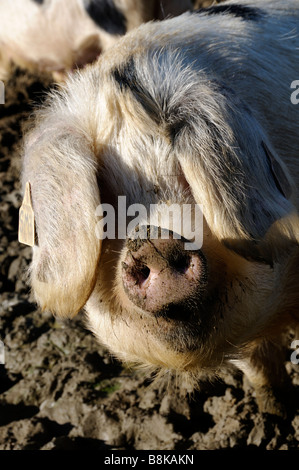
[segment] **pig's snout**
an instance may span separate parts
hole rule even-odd
[[[206,266],[205,259],[201,251],[189,251],[184,249],[184,239],[175,239],[170,231],[168,239],[149,239],[128,239],[126,244],[127,252],[122,267],[122,278],[124,289],[128,297],[135,305],[152,314],[173,317],[179,317],[199,296],[206,281]]]

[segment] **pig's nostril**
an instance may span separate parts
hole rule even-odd
[[[172,268],[176,271],[182,274],[183,274],[189,269],[190,265],[190,257],[185,254],[178,254],[180,255],[174,257],[171,261],[170,263]]]
[[[142,286],[145,281],[149,278],[151,271],[149,267],[146,264],[138,262],[130,253],[130,258],[129,262],[122,262],[122,269],[126,285],[128,283],[135,286]]]
[[[143,266],[139,271],[138,276],[139,284],[142,284],[148,278],[150,274],[150,270],[147,266]]]
[[[139,265],[135,266],[128,272],[127,273],[135,285],[142,286],[142,285],[148,278],[150,274],[150,269],[145,265]]]

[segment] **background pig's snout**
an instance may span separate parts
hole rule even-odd
[[[152,314],[167,316],[179,316],[182,311],[186,311],[186,306],[198,297],[206,281],[206,263],[201,251],[189,251],[184,249],[185,239],[173,239],[173,233],[169,232],[169,239],[128,239],[126,245],[127,251],[125,259],[122,265],[122,278],[124,289],[128,297],[135,305]]]

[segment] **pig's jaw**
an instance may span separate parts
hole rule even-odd
[[[224,355],[229,352],[230,346],[228,342],[222,338],[218,331],[218,325],[224,318],[223,305],[218,296],[214,295],[198,303],[194,307],[186,308],[187,319],[170,318],[167,316],[150,314],[134,306],[116,308],[116,304],[120,305],[116,298],[114,304],[106,305],[95,292],[87,302],[86,309],[89,326],[101,343],[106,345],[112,353],[125,362],[132,362],[136,364],[150,365],[154,367],[189,371],[214,368],[218,367],[223,361]]]

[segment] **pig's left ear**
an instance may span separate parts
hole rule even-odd
[[[261,127],[247,107],[239,103],[235,108],[231,98],[221,95],[214,110],[209,109],[210,116],[204,116],[204,110],[198,113],[197,126],[185,133],[185,139],[181,139],[180,164],[183,172],[197,203],[203,205],[203,212],[209,226],[218,239],[228,247],[247,259],[271,264],[286,250],[299,242],[299,218],[292,202],[292,181],[284,164],[278,157]],[[213,110],[215,118],[211,121]]]
[[[83,307],[94,287],[101,243],[96,234],[96,222],[95,211],[100,202],[100,198],[97,180],[97,164],[90,144],[84,135],[80,135],[77,129],[67,128],[64,119],[60,123],[51,121],[40,125],[27,139],[24,153],[23,184],[29,182],[31,187],[31,196],[35,220],[36,240],[33,250],[33,258],[30,270],[30,281],[33,293],[37,302],[42,308],[62,317],[72,317]]]

